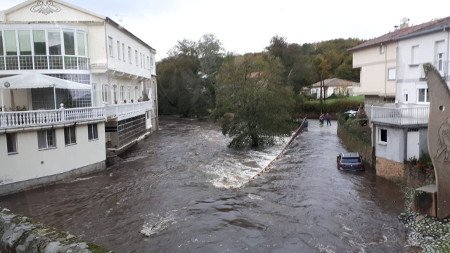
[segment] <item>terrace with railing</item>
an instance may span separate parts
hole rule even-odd
[[[427,125],[429,116],[429,106],[422,106],[414,105],[416,106],[397,107],[393,107],[371,106],[371,122],[378,123],[397,126],[412,126]]]
[[[134,117],[145,114],[145,112],[150,110],[152,109],[152,105],[151,101],[144,101],[146,102],[129,103],[125,104],[111,105],[106,106],[106,116],[109,118],[117,118],[117,120],[122,120]]]
[[[55,110],[44,110],[22,111],[4,112],[0,112],[0,130],[4,130],[20,128],[42,127],[51,125],[55,125],[75,123],[86,121],[98,121],[105,120],[105,107],[87,107],[85,108],[78,108],[68,109],[62,108]]]

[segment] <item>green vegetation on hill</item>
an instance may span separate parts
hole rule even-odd
[[[359,70],[352,68],[352,55],[346,50],[362,42],[356,39],[338,39],[314,43],[299,44],[295,43],[288,43],[286,39],[278,36],[273,37],[265,51],[260,53],[237,55],[226,53],[220,41],[213,34],[206,34],[198,41],[180,40],[170,52],[168,57],[157,63],[158,99],[160,114],[181,115],[185,117],[211,117],[222,120],[224,133],[234,137],[232,143],[234,147],[250,146],[254,147],[270,143],[274,136],[284,135],[288,127],[289,118],[296,118],[301,114],[311,114],[318,115],[321,111],[335,113],[357,108],[361,101],[354,98],[338,99],[331,99],[322,104],[304,99],[299,94],[302,89],[320,80],[334,77],[359,82]],[[231,66],[232,72],[223,71]]]

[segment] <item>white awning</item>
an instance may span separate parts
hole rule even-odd
[[[0,79],[0,88],[15,89],[21,89],[44,88],[70,89],[86,90],[90,90],[91,86],[87,84],[80,83],[66,80],[34,72],[29,72],[31,73],[27,73],[6,77]]]

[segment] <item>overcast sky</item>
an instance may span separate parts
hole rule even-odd
[[[421,1],[401,0],[383,1],[343,0],[314,0],[310,1],[288,0],[153,0],[66,0],[70,3],[92,11],[101,15],[107,16],[120,23],[130,31],[156,49],[158,60],[167,56],[167,51],[175,45],[178,40],[188,39],[197,41],[203,34],[210,33],[215,34],[222,43],[226,51],[240,54],[250,52],[260,52],[270,44],[270,39],[276,35],[286,38],[289,43],[309,43],[338,38],[353,38],[366,39],[373,38],[393,30],[395,25],[399,24],[401,19],[407,16],[410,20],[410,24],[419,24],[437,18],[450,16],[450,0],[435,0]],[[22,2],[21,0],[0,0],[0,9],[4,10]]]

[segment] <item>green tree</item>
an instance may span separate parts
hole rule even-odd
[[[255,148],[273,144],[276,136],[286,136],[290,134],[292,129],[290,124],[291,114],[294,102],[293,94],[290,88],[282,83],[283,65],[274,57],[269,55],[257,54],[251,54],[242,56],[231,56],[226,58],[219,71],[217,78],[216,100],[217,102],[215,113],[216,116],[222,119],[222,133],[234,137],[229,145],[234,148],[250,147]]]
[[[197,42],[185,39],[177,43],[169,52],[169,57],[164,59],[157,64],[158,82],[159,111],[163,114],[180,114],[186,117],[192,116],[201,117],[209,116],[210,111],[215,107],[215,89],[214,91],[215,76],[223,58],[224,50],[220,41],[213,34],[206,34]]]

